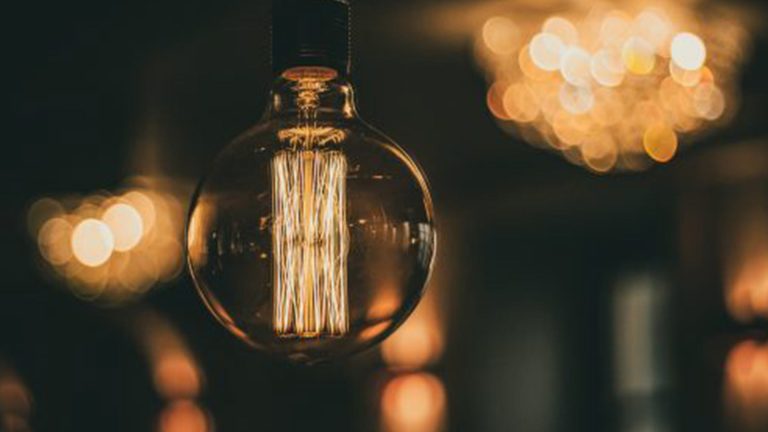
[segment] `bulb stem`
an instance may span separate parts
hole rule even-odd
[[[316,66],[331,68],[344,77],[348,75],[350,67],[350,6],[348,0],[272,0],[272,57],[273,71],[277,77],[288,69],[297,67]]]

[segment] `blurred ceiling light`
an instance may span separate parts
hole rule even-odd
[[[428,373],[420,372],[396,376],[385,384],[381,399],[381,408],[383,429],[388,432],[436,432],[442,430],[445,416],[446,395],[444,386],[438,378]]]
[[[36,241],[40,255],[49,270],[67,283],[79,297],[113,303],[136,298],[157,282],[169,280],[180,272],[182,259],[181,242],[184,213],[183,208],[176,196],[186,196],[184,186],[171,182],[142,178],[134,181],[137,185],[115,195],[103,192],[77,199],[68,197],[61,200],[43,198],[30,205],[27,215],[27,222],[30,233]]]
[[[476,46],[477,60],[488,76],[490,87],[487,97],[488,108],[505,130],[517,130],[522,138],[534,145],[543,142],[572,162],[598,173],[620,170],[641,170],[653,164],[668,162],[677,154],[681,139],[704,131],[716,124],[723,124],[735,109],[737,76],[748,40],[746,30],[732,10],[725,6],[705,10],[694,4],[662,1],[655,6],[637,10],[628,2],[619,2],[611,9],[603,5],[584,11],[579,3],[550,17],[529,13],[494,15],[483,24]]]

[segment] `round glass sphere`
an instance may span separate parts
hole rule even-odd
[[[322,119],[310,127],[297,127],[295,116],[269,117],[225,148],[194,195],[187,230],[188,263],[196,286],[209,309],[230,332],[253,347],[297,362],[315,362],[343,356],[365,349],[382,340],[407,318],[421,297],[432,264],[436,241],[432,204],[425,177],[415,162],[396,144],[352,115]],[[311,134],[313,145],[305,145]]]

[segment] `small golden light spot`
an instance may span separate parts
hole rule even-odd
[[[703,69],[689,70],[681,68],[674,62],[669,62],[669,68],[670,76],[679,84],[686,87],[692,87],[698,84],[702,78]]]
[[[591,56],[587,51],[579,47],[570,47],[563,52],[560,69],[563,77],[567,82],[575,86],[584,87],[589,86],[591,79]]]
[[[634,36],[627,39],[622,48],[622,59],[627,70],[634,74],[641,75],[647,75],[654,69],[656,62],[656,57],[654,47],[647,40]]]
[[[657,123],[647,128],[643,138],[643,145],[645,150],[649,157],[658,162],[667,162],[673,158],[677,150],[678,144],[677,134],[668,125]]]
[[[711,83],[703,83],[694,89],[693,96],[693,106],[696,113],[699,117],[712,121],[721,117],[725,110],[725,97],[721,89]]]
[[[505,92],[503,96],[503,104],[506,114],[512,119],[521,122],[530,122],[536,119],[540,111],[539,103],[536,94],[526,85],[522,83],[516,83],[509,87]]]
[[[551,34],[556,36],[566,45],[576,45],[579,41],[579,35],[575,26],[567,19],[558,16],[554,16],[546,20],[542,26],[542,32]]]
[[[703,66],[706,59],[706,48],[703,42],[697,35],[686,32],[675,34],[671,44],[671,58],[677,65],[683,69],[690,70],[698,70]]]
[[[387,383],[382,393],[382,416],[388,430],[434,432],[440,429],[445,412],[446,395],[444,386],[440,380],[431,374],[421,372],[398,376]]]
[[[205,412],[193,401],[185,400],[182,400],[171,403],[161,414],[159,424],[159,432],[206,432],[210,431],[209,419]]]
[[[482,37],[486,47],[492,52],[497,55],[507,55],[513,52],[518,48],[520,41],[520,33],[518,28],[510,18],[496,16],[487,20],[483,26],[482,31]]]
[[[116,203],[109,207],[102,216],[102,220],[110,229],[114,237],[114,250],[122,252],[127,251],[135,247],[141,239],[144,232],[142,218],[138,211],[133,207],[124,203]]]
[[[558,36],[548,33],[539,33],[532,38],[530,44],[530,55],[535,65],[544,70],[549,71],[554,71],[559,69],[562,56],[565,46]]]
[[[85,219],[76,226],[72,234],[71,243],[71,247],[75,257],[80,263],[89,267],[97,267],[105,263],[110,257],[114,249],[114,238],[108,226],[104,223],[96,219]]]
[[[574,86],[568,83],[563,83],[559,93],[559,99],[563,108],[572,114],[582,114],[588,112],[593,108],[595,101],[592,91],[589,87],[584,87]]]
[[[70,223],[65,219],[60,217],[56,217],[45,222],[39,231],[38,236],[38,244],[41,254],[45,260],[54,265],[62,265],[67,263],[72,257],[72,250],[70,244],[70,239],[73,229]]]
[[[490,86],[487,92],[486,99],[487,106],[492,115],[498,119],[503,120],[512,120],[507,114],[502,101],[503,95],[506,90],[507,85],[500,82],[496,82]]]
[[[614,168],[618,159],[618,148],[611,135],[606,132],[602,132],[585,139],[581,146],[581,151],[582,157],[586,165],[595,172],[604,173],[609,171]]]
[[[530,50],[530,45],[525,45],[520,51],[518,55],[518,65],[523,74],[528,78],[535,81],[543,81],[554,75],[549,71],[547,71],[537,66],[532,60]]]
[[[590,71],[594,79],[600,84],[607,87],[614,87],[618,86],[623,82],[625,75],[625,71],[621,56],[617,49],[601,49],[591,58]]]

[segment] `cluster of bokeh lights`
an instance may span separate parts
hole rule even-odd
[[[53,274],[67,282],[74,293],[83,298],[115,303],[138,297],[157,282],[169,280],[180,272],[182,265],[181,239],[183,230],[183,207],[173,194],[148,187],[132,187],[118,194],[102,192],[83,197],[58,199],[48,198],[39,199],[30,206],[27,217],[29,230],[38,247],[43,263]]]
[[[515,131],[531,144],[558,150],[571,162],[600,173],[616,170],[641,170],[656,162],[667,162],[675,156],[680,138],[705,130],[709,126],[725,120],[735,104],[734,82],[745,39],[745,31],[734,20],[718,17],[706,20],[692,12],[678,9],[645,8],[633,14],[614,8],[596,7],[586,13],[548,17],[542,21],[537,19],[519,23],[506,16],[493,16],[485,22],[480,32],[476,46],[477,59],[489,78],[490,85],[487,94],[487,107],[504,128]]]

